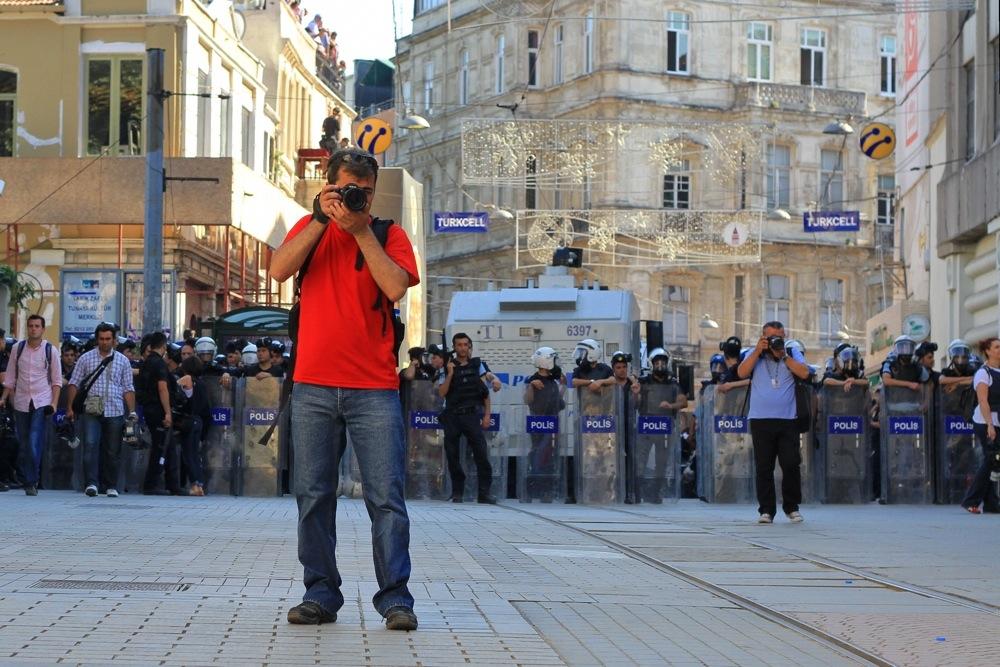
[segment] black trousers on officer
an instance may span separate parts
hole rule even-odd
[[[758,513],[774,516],[776,512],[776,496],[774,480],[774,472],[776,458],[782,469],[782,509],[786,514],[798,510],[802,495],[800,467],[801,457],[799,448],[800,436],[794,419],[750,419],[750,429],[753,445],[756,470],[756,490],[759,506]]]
[[[179,471],[177,451],[171,429],[164,426],[163,421],[166,417],[161,409],[145,407],[144,412],[145,419],[151,435],[151,445],[148,465],[143,486],[143,493],[153,493],[157,491],[159,482],[163,477],[165,472],[165,489],[170,492],[176,494],[180,493]]]
[[[478,411],[456,414],[446,410],[439,416],[444,432],[444,445],[452,486],[452,496],[464,496],[466,476],[462,466],[459,445],[461,436],[465,436],[468,446],[472,451],[477,470],[478,480],[478,493],[480,497],[490,494],[492,482],[492,467],[489,461],[486,442],[482,427],[482,416]]]

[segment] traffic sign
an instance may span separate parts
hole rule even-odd
[[[889,126],[883,123],[871,123],[864,127],[861,133],[859,143],[862,152],[871,159],[880,160],[891,156],[895,150],[896,140],[894,130]]]
[[[357,134],[355,138],[357,145],[372,155],[376,155],[384,152],[389,148],[392,138],[392,131],[387,122],[379,118],[371,117],[359,122],[356,127]]]

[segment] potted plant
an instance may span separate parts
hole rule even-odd
[[[36,296],[36,289],[30,282],[22,281],[18,273],[12,267],[5,265],[0,265],[0,312],[8,313],[11,308],[16,309],[24,308],[27,302]]]

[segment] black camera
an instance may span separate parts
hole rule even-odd
[[[363,211],[367,204],[368,197],[363,189],[355,185],[348,185],[332,191],[340,195],[345,205],[349,210],[356,211]]]
[[[785,347],[785,342],[783,337],[775,335],[776,336],[769,336],[767,340],[768,346],[770,350],[776,353],[780,353],[784,351]]]

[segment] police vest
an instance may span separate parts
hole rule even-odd
[[[479,358],[471,358],[465,366],[456,364],[449,389],[446,396],[448,408],[453,409],[472,407],[481,405],[488,392],[479,375],[481,363]]]

